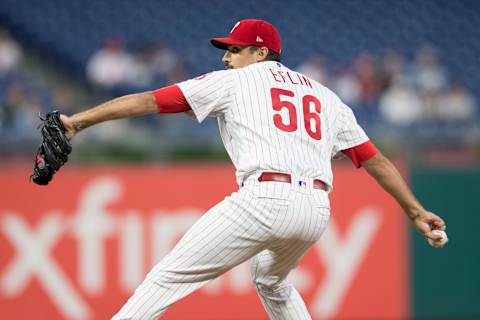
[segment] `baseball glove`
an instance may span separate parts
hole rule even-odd
[[[37,151],[35,156],[33,172],[31,178],[36,184],[43,185],[47,185],[55,173],[59,170],[61,166],[67,162],[68,156],[72,150],[71,144],[65,136],[65,130],[58,111],[53,110],[45,115],[46,116],[38,115],[43,122],[40,126],[40,130],[42,135],[42,142]]]

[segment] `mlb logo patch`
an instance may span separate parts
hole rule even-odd
[[[297,183],[298,186],[301,187],[306,187],[306,182],[301,180],[298,180]]]

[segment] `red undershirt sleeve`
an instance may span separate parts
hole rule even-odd
[[[349,157],[357,168],[361,168],[361,162],[364,161],[368,160],[377,154],[378,154],[378,151],[375,145],[369,140],[361,144],[351,148],[343,150],[342,151],[345,155]]]
[[[187,111],[192,110],[181,90],[177,85],[172,85],[170,86],[161,88],[153,91],[156,101],[159,113],[178,113]]]

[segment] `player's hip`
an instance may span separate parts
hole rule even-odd
[[[242,199],[241,204],[238,204],[251,211],[252,218],[267,226],[274,238],[294,238],[303,240],[309,242],[318,240],[328,223],[330,215],[330,208],[327,191],[319,190],[315,190],[311,192],[299,192],[297,187],[287,183],[277,182],[264,182],[254,181],[245,184],[238,193],[232,196],[228,201],[237,202],[236,198]]]
[[[250,175],[244,182],[240,191],[251,193],[255,198],[262,198],[277,199],[281,202],[291,202],[295,201],[308,204],[315,207],[330,208],[328,193],[328,186],[320,180],[306,177],[300,177],[286,173],[268,172],[261,172]]]

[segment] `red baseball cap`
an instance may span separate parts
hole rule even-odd
[[[263,46],[277,53],[281,53],[281,38],[276,28],[268,22],[263,20],[249,19],[245,19],[237,22],[230,32],[228,37],[220,38],[215,38],[209,39],[212,45],[220,49],[227,50],[228,45],[234,45],[247,46],[252,45],[259,46]]]

